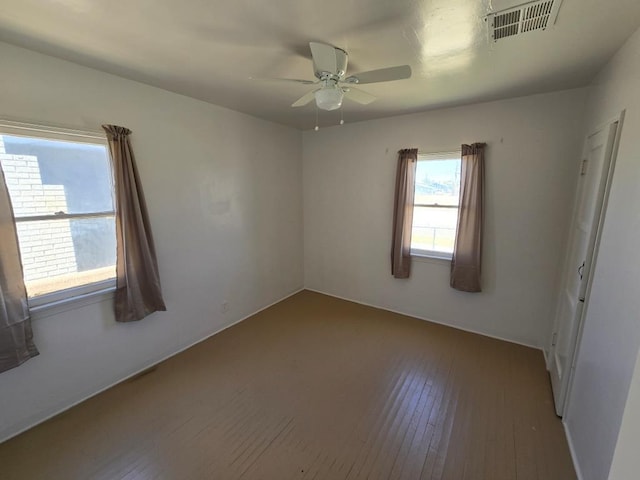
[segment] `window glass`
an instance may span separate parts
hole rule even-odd
[[[416,174],[414,208],[411,247],[414,254],[450,257],[453,252],[457,223],[460,188],[460,155],[458,151],[444,154],[419,155]]]
[[[26,288],[30,298],[115,278],[116,248],[112,174],[106,144],[68,141],[37,136],[8,135],[0,133],[0,161],[12,203],[20,247]]]
[[[53,214],[60,211],[67,213],[83,213],[107,211],[113,211],[111,172],[106,146],[30,137],[3,135],[5,154],[14,158],[3,161],[3,166],[16,168],[5,170],[5,176],[17,181],[13,182],[7,181],[10,192],[14,189],[19,196],[31,185],[34,191],[42,191],[48,202],[36,201],[26,204],[19,201],[13,207],[16,216]]]

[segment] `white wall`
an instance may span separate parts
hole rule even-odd
[[[98,130],[103,123],[121,124],[133,130],[132,140],[147,200],[157,249],[163,290],[168,310],[132,324],[115,324],[109,300],[34,320],[35,340],[41,354],[20,367],[0,375],[0,441],[116,381],[200,339],[303,287],[301,135],[299,131],[8,45],[0,43],[0,115],[19,120]],[[231,309],[222,315],[221,302],[228,301]]]
[[[478,332],[540,347],[544,345],[549,334],[556,287],[573,196],[582,142],[582,119],[586,90],[574,90],[364,122],[307,132],[303,136],[304,168],[305,287],[312,289]],[[393,197],[397,150],[416,146],[422,152],[452,151],[462,143],[487,142],[485,243],[483,266],[483,292],[479,294],[458,292],[449,287],[449,263],[440,261],[414,261],[410,280],[394,280],[390,273],[390,249]]]
[[[609,480],[626,480],[636,478],[640,469],[640,455],[638,455],[638,447],[640,440],[640,355],[638,355],[635,366],[635,370],[626,405],[609,477]]]
[[[591,294],[576,366],[574,383],[565,418],[568,434],[574,449],[576,459],[585,480],[600,480],[606,478],[611,464],[640,342],[640,282],[640,151],[637,140],[640,129],[640,29],[628,41],[599,75],[594,83],[588,102],[588,132],[594,131],[596,126],[619,114],[622,109],[626,111],[597,263],[595,268]],[[640,430],[635,428],[635,449],[640,441]]]

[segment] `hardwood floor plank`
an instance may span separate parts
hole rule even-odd
[[[346,480],[374,479],[439,480],[572,480],[575,476],[561,423],[554,413],[549,382],[540,351],[314,293],[304,291],[158,365],[154,370],[108,390],[53,419],[0,445],[0,462],[3,480],[26,479],[141,479]]]

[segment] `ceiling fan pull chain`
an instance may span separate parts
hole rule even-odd
[[[317,131],[319,130],[318,121],[318,107],[316,104],[316,119],[315,126],[314,130]]]

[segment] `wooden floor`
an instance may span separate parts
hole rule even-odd
[[[554,414],[548,376],[539,351],[305,291],[231,328],[159,365],[155,371],[124,383],[7,442],[0,446],[0,478],[5,479],[273,479],[407,479],[568,480],[576,478],[560,421]]]

